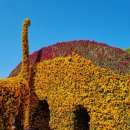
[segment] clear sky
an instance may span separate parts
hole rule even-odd
[[[60,42],[74,40],[93,40],[98,42],[102,42],[114,47],[122,48],[126,48],[130,47],[130,0],[0,0],[0,60],[0,78],[8,77],[8,75],[16,66],[21,60],[21,34],[22,24],[23,20],[27,17],[31,20],[31,25],[29,29],[29,34],[30,54],[35,51],[45,46],[51,45],[57,43],[55,42]]]

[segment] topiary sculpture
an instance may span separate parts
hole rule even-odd
[[[23,23],[22,34],[22,61],[22,69],[21,73],[17,76],[12,78],[0,79],[0,118],[0,130],[12,130],[13,119],[15,118],[17,121],[16,120],[16,125],[18,130],[22,130],[28,127],[29,127],[29,103],[30,97],[29,78],[29,57],[28,38],[28,26],[30,26],[30,21],[29,19],[25,19]]]
[[[115,57],[121,56],[120,60],[125,59],[126,71],[117,71],[123,73],[128,71],[129,65],[129,55],[125,52],[122,59],[122,51],[118,49],[118,53],[113,53],[112,48],[108,49],[106,45],[102,48],[96,46],[93,41],[91,47],[88,44],[80,42],[84,46],[89,46],[86,52],[83,48],[79,43],[79,46],[73,44],[76,48],[80,48],[79,51],[84,53],[85,51],[85,56],[89,55],[90,58],[96,56],[94,59],[100,61],[96,63],[102,62],[106,64],[106,60],[108,60],[108,65],[106,69],[101,66],[94,65],[92,61],[88,60],[89,58],[84,58],[74,53],[66,57],[64,57],[67,51],[65,50],[69,50],[68,45],[64,45],[62,50],[60,44],[59,47],[54,46],[51,48],[42,49],[34,54],[30,60],[32,64],[30,71],[30,80],[29,84],[30,88],[30,95],[29,118],[29,125],[31,129],[38,130],[90,130],[115,130],[119,129],[128,130],[130,129],[130,106],[130,79],[129,74],[124,76],[121,75],[109,70],[110,65],[109,64],[115,61]],[[22,70],[20,74],[21,78],[25,76],[26,80],[28,80],[29,68],[26,63],[28,63],[28,57],[23,56],[23,65]],[[115,66],[116,70],[121,70],[120,66]],[[95,45],[95,52],[90,51]],[[103,62],[101,55],[106,55]],[[19,123],[19,119],[16,118],[16,123]],[[96,53],[97,49],[96,48],[99,48],[99,53]],[[58,50],[62,51],[57,55]],[[23,42],[28,42],[24,38]],[[46,60],[41,61],[41,57]],[[57,58],[52,59],[53,55]],[[23,31],[25,35],[27,31]],[[75,49],[70,48],[71,51]],[[23,52],[26,54],[27,50]],[[25,124],[28,118],[24,118],[26,119]],[[110,57],[110,51],[112,54]],[[24,90],[20,89],[16,91]],[[20,115],[16,116],[20,118]]]

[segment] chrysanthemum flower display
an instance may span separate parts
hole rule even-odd
[[[130,130],[130,63],[130,55],[127,51],[123,51],[122,49],[111,47],[105,44],[87,40],[72,41],[59,43],[43,48],[35,52],[29,56],[27,55],[28,51],[28,47],[26,45],[29,39],[21,39],[26,44],[23,44],[23,61],[21,65],[21,63],[10,73],[9,77],[11,77],[19,75],[25,77],[25,79],[31,81],[29,82],[30,88],[30,102],[29,109],[30,113],[27,114],[25,119],[28,119],[29,115],[29,124],[30,128],[41,130],[87,130]],[[28,30],[24,29],[23,32],[23,36],[26,36]],[[19,104],[19,100],[15,100],[14,105],[17,101]],[[13,89],[18,92],[21,90],[17,90]],[[28,65],[30,62],[30,66]]]
[[[126,130],[130,128],[130,86],[130,80],[129,76],[122,76],[104,68],[99,67],[94,65],[91,61],[84,58],[78,55],[73,53],[73,54],[67,57],[60,57],[49,60],[45,60],[34,65],[33,67],[35,74],[33,77],[33,83],[37,97],[41,100],[46,100],[48,103],[50,111],[50,120],[49,124],[51,129],[60,130],[77,130],[81,129],[85,130],[88,129],[87,124],[88,123],[91,130],[118,130],[123,129],[121,130]],[[90,117],[90,121],[85,123],[81,126],[83,119],[77,118],[75,112],[78,106],[80,106],[87,111]],[[32,99],[31,103],[34,108],[35,104]],[[45,128],[44,121],[41,126]],[[37,128],[37,124],[33,123],[35,124],[34,128]],[[83,117],[86,118],[88,117]]]

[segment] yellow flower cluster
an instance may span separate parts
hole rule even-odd
[[[130,80],[129,75],[125,76],[122,76],[106,69],[98,67],[92,64],[92,62],[77,55],[73,54],[72,56],[54,58],[56,59],[46,60],[35,64],[35,74],[33,78],[34,85],[36,94],[40,100],[46,99],[49,105],[50,113],[50,125],[51,129],[62,130],[73,130],[75,126],[75,122],[74,120],[76,116],[74,112],[77,106],[81,105],[88,111],[90,118],[89,126],[91,130],[126,130],[130,129]],[[45,121],[42,125],[44,126]],[[79,128],[80,130],[80,125]]]
[[[24,115],[23,114],[23,111],[27,112],[29,102],[29,86],[26,80],[22,78],[16,77],[13,78],[1,79],[0,80],[0,112],[0,129],[3,130],[12,130],[11,128],[13,121],[14,117],[21,114],[23,117],[24,118],[19,120],[29,121],[27,120],[29,119],[24,119],[28,117],[28,113],[27,113]],[[28,122],[24,122],[25,124]]]
[[[22,51],[23,49],[22,54],[22,64],[21,77],[26,78],[24,79],[29,80],[29,52],[28,37],[28,26],[30,26],[30,20],[26,18],[23,23],[22,34]]]

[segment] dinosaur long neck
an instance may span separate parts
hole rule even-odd
[[[29,19],[25,19],[23,23],[22,32],[22,77],[26,79],[27,80],[29,80],[29,53],[28,38],[28,26],[30,26],[30,20]]]

